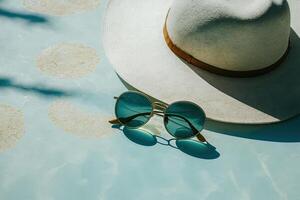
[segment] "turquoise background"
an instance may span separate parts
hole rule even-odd
[[[113,96],[118,95],[126,90],[114,72],[113,68],[105,56],[101,41],[101,24],[107,2],[103,0],[97,9],[84,13],[61,17],[56,17],[31,13],[24,9],[21,0],[0,1],[0,54],[0,79],[10,80],[15,86],[0,86],[0,102],[14,106],[22,110],[25,116],[25,133],[15,147],[0,153],[0,200],[85,200],[153,199],[194,200],[205,199],[209,200],[218,199],[283,199],[300,200],[299,184],[300,172],[299,168],[300,162],[300,138],[299,117],[280,124],[261,126],[243,126],[208,122],[203,133],[207,139],[217,149],[212,152],[213,156],[204,157],[196,153],[197,150],[207,153],[205,149],[191,144],[184,150],[165,145],[164,139],[152,137],[146,134],[136,135],[114,128],[110,129],[107,137],[95,138],[84,138],[67,133],[52,123],[48,116],[48,109],[52,102],[59,99],[65,99],[97,112],[113,116],[114,104]],[[85,44],[96,49],[101,61],[95,72],[83,78],[71,80],[54,78],[41,73],[36,66],[36,58],[43,49],[61,42],[73,42]],[[70,96],[58,96],[37,92],[36,88],[66,92],[75,92]],[[162,137],[169,137],[164,129],[159,129]],[[17,86],[25,86],[32,89],[21,89]]]

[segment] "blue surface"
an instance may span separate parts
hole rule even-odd
[[[82,200],[155,199],[196,199],[229,199],[284,199],[299,200],[300,158],[300,138],[299,117],[278,125],[256,126],[240,126],[207,122],[207,129],[202,132],[207,139],[216,148],[211,155],[200,146],[188,141],[183,141],[177,145],[179,149],[173,148],[175,144],[167,145],[165,140],[159,137],[153,137],[147,133],[142,134],[123,132],[115,128],[104,130],[109,132],[107,137],[93,138],[83,138],[67,133],[52,123],[48,116],[49,105],[55,100],[62,99],[77,103],[83,107],[107,115],[113,115],[114,103],[112,97],[125,91],[125,87],[120,82],[106,58],[101,45],[101,21],[106,4],[103,0],[97,10],[63,17],[52,17],[28,12],[22,6],[21,1],[13,0],[0,1],[0,22],[1,26],[0,41],[1,45],[0,70],[0,102],[19,108],[24,112],[26,132],[14,148],[8,149],[0,154],[0,200],[67,200]],[[40,73],[35,64],[36,58],[42,50],[52,45],[65,41],[70,42],[80,42],[96,49],[101,60],[95,72],[83,78],[71,80],[58,79]],[[161,137],[167,137],[166,131],[161,128]],[[74,95],[61,95],[66,93],[74,91]]]

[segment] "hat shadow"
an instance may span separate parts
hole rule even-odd
[[[300,116],[282,122],[269,124],[239,124],[220,122],[215,121],[211,120],[207,120],[205,124],[205,129],[213,131],[217,134],[221,134],[248,139],[265,141],[274,142],[289,143],[300,142]]]
[[[211,73],[189,64],[187,64],[195,73],[205,80],[211,85],[226,94],[252,107],[278,119],[283,122],[268,124],[242,124],[222,122],[211,120],[206,121],[205,128],[221,134],[251,139],[278,142],[300,142],[300,118],[299,114],[300,108],[300,54],[300,38],[293,29],[291,29],[290,40],[290,51],[282,64],[268,73],[256,77],[242,78],[227,77]],[[287,110],[293,111],[295,116],[290,118],[287,115]]]
[[[121,127],[117,126],[113,126],[113,128],[116,128],[122,131],[126,138],[135,143],[144,146],[153,146],[157,144],[158,144],[170,147],[178,150],[190,156],[202,159],[214,159],[219,158],[220,154],[213,145],[212,145],[208,143],[207,144],[190,139],[181,140],[173,139],[167,139],[161,136],[155,135],[153,135],[150,131],[150,130],[143,128],[132,129],[125,127],[121,129]]]
[[[235,99],[249,106],[278,119],[281,121],[289,118],[298,114],[300,110],[300,66],[300,38],[293,29],[291,29],[290,38],[290,48],[287,56],[282,63],[278,67],[267,73],[253,77],[244,78],[228,77],[212,73],[201,69],[185,62],[194,72],[212,86]]]
[[[223,134],[238,137],[256,140],[268,141],[273,142],[283,142],[287,143],[296,142],[300,142],[300,116],[296,116],[290,119],[280,122],[268,124],[246,124],[236,123],[222,122],[210,119],[206,119],[205,125],[205,129],[213,131],[218,134]],[[132,90],[138,90],[130,85],[120,77],[121,82],[126,86],[127,89]],[[150,96],[154,101],[160,101]],[[147,145],[150,146],[152,145]]]

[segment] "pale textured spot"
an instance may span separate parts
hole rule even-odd
[[[14,147],[18,141],[22,136],[24,133],[24,120],[23,113],[20,111],[10,106],[6,105],[0,105],[0,152],[1,152],[7,149]]]
[[[96,51],[92,48],[79,44],[65,43],[61,43],[46,49],[41,53],[37,60],[37,65],[40,70],[45,73],[49,75],[55,76],[61,78],[79,78],[84,76],[94,71],[99,61]]]
[[[62,129],[66,132],[76,135],[84,137],[100,137],[108,134],[112,132],[110,124],[109,125],[108,120],[112,118],[106,114],[96,113],[86,111],[78,107],[74,104],[66,101],[56,101],[50,106],[48,114],[53,123],[57,126]]]
[[[67,15],[77,13],[94,9],[99,5],[100,1],[101,0],[23,0],[23,4],[25,8],[31,11],[50,15],[59,16]]]

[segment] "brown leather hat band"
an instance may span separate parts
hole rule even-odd
[[[164,38],[168,46],[173,52],[175,54],[182,59],[191,64],[207,71],[221,75],[233,77],[250,77],[263,74],[270,71],[281,64],[284,59],[288,53],[289,47],[287,49],[284,54],[278,61],[271,65],[267,67],[260,69],[256,70],[244,71],[235,71],[227,70],[220,68],[214,66],[201,61],[195,58],[175,45],[169,36],[167,29],[166,22],[165,20],[163,31]]]

